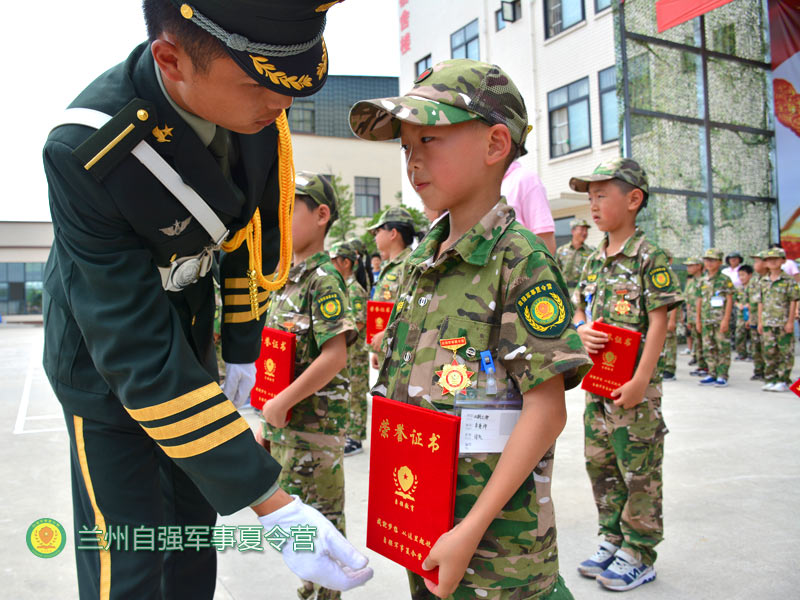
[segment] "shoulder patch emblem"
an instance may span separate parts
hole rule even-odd
[[[316,301],[320,309],[323,318],[330,321],[338,319],[342,313],[342,302],[341,298],[337,292],[332,292],[320,296]]]
[[[587,281],[592,282],[594,282],[597,278],[597,274],[592,273],[594,274],[589,274],[587,277]]]
[[[555,338],[560,336],[569,324],[568,302],[556,282],[544,280],[531,287],[519,297],[516,303],[516,308],[525,326],[534,336],[542,338]]]
[[[389,281],[396,281],[397,279],[397,275],[393,273],[391,273],[386,275],[386,279]]]
[[[654,286],[660,289],[666,287],[670,284],[671,280],[670,274],[666,267],[658,267],[651,270],[649,274],[650,279]]]

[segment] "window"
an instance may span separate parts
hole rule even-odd
[[[557,247],[565,244],[571,241],[572,237],[570,223],[577,216],[574,215],[566,217],[554,219],[555,230],[554,232]]]
[[[505,21],[502,14],[502,9],[495,10],[495,17],[496,31],[500,31],[504,29],[506,25]]]
[[[315,109],[313,100],[304,100],[296,99],[293,103],[289,115],[290,128],[294,133],[315,133]]]
[[[479,45],[479,41],[478,20],[476,19],[464,27],[450,35],[451,47],[451,59],[464,58],[480,60]]]
[[[545,37],[549,38],[577,24],[585,19],[583,0],[546,0],[543,4],[545,12],[545,21],[546,33]]]
[[[550,125],[550,141],[551,147],[550,156],[553,158],[591,146],[589,107],[589,82],[588,77],[548,93],[548,105]]]
[[[370,217],[380,211],[380,179],[371,177],[361,177],[355,176],[355,217]]]
[[[430,54],[415,63],[415,79],[419,77],[423,72],[432,66],[431,64],[432,60]]]
[[[598,73],[601,119],[601,139],[603,143],[614,141],[619,138],[618,127],[618,110],[616,90],[616,67],[612,66]]]
[[[611,3],[611,0],[595,0],[595,12],[597,13],[602,11],[610,7]]]
[[[37,314],[42,313],[42,278],[44,263],[0,263],[0,315]]]

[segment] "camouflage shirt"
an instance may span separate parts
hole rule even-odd
[[[380,274],[376,283],[373,289],[373,300],[377,301],[396,302],[398,295],[398,289],[403,271],[402,266],[404,262],[411,253],[411,247],[406,247],[402,252],[382,266]]]
[[[357,327],[358,335],[357,342],[348,347],[348,365],[351,381],[351,387],[354,397],[362,397],[358,394],[365,395],[368,387],[369,365],[369,356],[366,344],[366,312],[367,292],[353,274],[346,282],[350,311],[351,320],[355,326],[364,324],[364,328],[359,331]]]
[[[760,281],[762,276],[755,272],[752,275],[750,280],[745,287],[745,294],[746,292],[745,302],[749,305],[751,313],[756,314],[760,293]]]
[[[320,355],[323,344],[342,332],[348,332],[348,346],[356,340],[355,327],[351,319],[346,289],[341,276],[331,262],[327,253],[319,252],[291,268],[287,283],[284,288],[272,294],[266,314],[265,326],[292,332],[296,335],[295,377],[299,376]],[[273,428],[267,424],[268,438],[273,441],[299,447],[303,444],[292,432],[322,433],[328,435],[344,435],[349,419],[349,372],[345,369],[340,372],[324,387],[315,394],[305,399],[293,407],[291,420],[285,428]]]
[[[570,242],[559,247],[556,251],[556,260],[570,291],[572,291],[579,282],[584,263],[591,253],[595,249],[583,243],[579,248],[575,249]]]
[[[591,366],[578,335],[570,325],[571,311],[562,277],[541,240],[514,220],[514,210],[501,201],[473,228],[435,259],[436,250],[449,233],[449,218],[438,221],[406,262],[401,293],[385,335],[387,353],[373,393],[428,408],[457,413],[464,405],[521,407],[521,394],[561,372],[567,389],[576,386]],[[529,583],[548,588],[557,578],[555,522],[550,493],[553,451],[552,447],[488,528],[461,584],[471,587],[507,588]],[[455,516],[457,521],[465,517],[491,476],[501,454],[472,454],[459,460]],[[455,360],[453,351],[442,348],[439,341],[462,337],[467,339],[455,359],[473,373],[473,385],[455,397],[443,391],[436,372]],[[486,393],[487,375],[478,367],[481,351],[489,351],[496,368],[497,395]]]
[[[734,290],[734,285],[730,278],[719,271],[711,278],[707,272],[700,281],[701,316],[702,324],[716,324],[721,323],[725,313],[725,307],[727,296],[733,296]]]
[[[697,276],[688,276],[687,279],[686,285],[683,292],[683,298],[686,308],[687,323],[692,324],[696,322],[696,310],[695,312],[696,301],[699,296],[700,289],[699,284],[699,280]]]
[[[576,307],[582,309],[594,320],[601,318],[607,323],[640,332],[643,336],[640,352],[640,359],[649,326],[648,313],[663,306],[671,310],[683,302],[679,281],[672,271],[666,254],[659,248],[647,240],[641,230],[637,229],[617,254],[607,258],[608,235],[585,263],[577,289],[573,292],[573,301]],[[661,372],[655,368],[650,383],[657,386],[661,381]]]
[[[772,280],[768,274],[760,279],[757,295],[757,301],[762,305],[762,322],[764,327],[783,327],[789,319],[789,311],[791,302],[800,299],[800,289],[796,281],[782,270],[778,279]]]

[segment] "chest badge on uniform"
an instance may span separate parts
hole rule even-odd
[[[388,290],[384,290],[383,294],[383,298],[388,301],[389,300],[391,300],[391,292]]]
[[[168,143],[172,141],[169,139],[172,135],[173,128],[166,125],[162,128],[155,126],[152,132],[157,142],[162,143]]]
[[[471,377],[475,373],[468,370],[465,365],[459,363],[456,356],[456,351],[466,344],[466,337],[439,340],[439,343],[442,348],[453,351],[453,358],[451,363],[443,366],[436,374],[439,378],[437,383],[442,389],[445,394],[450,394],[454,396],[460,393],[466,394],[465,390],[472,385]]]
[[[650,271],[649,276],[654,286],[659,289],[667,287],[670,283],[671,280],[669,272],[666,267],[658,267]]]
[[[180,235],[187,227],[192,219],[190,215],[188,218],[182,221],[176,220],[171,226],[159,229],[162,233],[168,236],[172,237]]]
[[[615,310],[618,314],[623,315],[627,315],[631,310],[631,306],[630,302],[622,298],[615,303]]]
[[[592,282],[594,282],[597,278],[597,274],[589,274],[587,277],[587,281]]]
[[[342,314],[342,301],[337,292],[324,294],[324,295],[317,299],[320,311],[324,319],[329,320],[335,320]]]
[[[543,280],[532,286],[519,297],[516,303],[516,308],[526,328],[536,337],[549,338],[559,337],[569,324],[567,301],[559,285],[552,281]]]

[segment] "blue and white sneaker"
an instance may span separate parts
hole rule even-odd
[[[594,578],[605,571],[611,564],[614,560],[615,554],[618,550],[618,547],[606,541],[600,543],[598,549],[593,556],[581,563],[578,567],[579,574],[585,577]]]
[[[607,569],[600,574],[596,576],[596,581],[605,588],[614,591],[625,591],[630,590],[643,584],[652,581],[656,578],[656,572],[653,566],[647,566],[642,563],[637,561],[631,556],[622,550],[618,550],[615,555],[615,560]]]
[[[718,377],[715,382],[714,385],[717,387],[726,387],[728,386],[728,382],[726,378],[722,377]]]
[[[699,381],[698,384],[701,385],[715,385],[717,381],[717,379],[713,376],[709,375]]]

